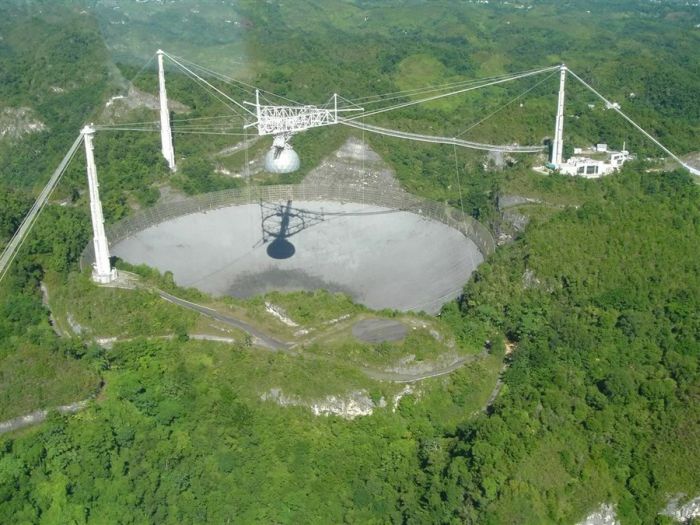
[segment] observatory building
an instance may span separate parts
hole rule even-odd
[[[579,176],[587,178],[599,178],[613,173],[621,168],[625,162],[634,158],[625,147],[620,151],[608,151],[607,147],[603,148],[599,144],[595,149],[587,150],[576,148],[574,155],[558,166],[559,171],[563,174],[573,176]],[[583,156],[584,153],[595,156],[597,152],[601,152],[604,157],[599,159]]]

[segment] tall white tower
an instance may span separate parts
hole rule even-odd
[[[159,84],[160,118],[161,139],[162,147],[162,153],[168,164],[171,171],[176,171],[175,157],[170,122],[170,113],[169,113],[163,61],[163,51],[159,49],[157,53]]]
[[[93,231],[93,240],[95,260],[92,277],[95,282],[104,284],[112,281],[117,277],[116,269],[111,269],[109,249],[104,227],[104,221],[101,203],[99,196],[97,173],[93,150],[93,141],[95,130],[92,125],[86,125],[81,131],[85,147],[89,193],[91,216]]]
[[[565,90],[567,67],[562,63],[560,71],[560,84],[558,100],[557,113],[555,125],[555,131],[552,149],[551,163],[558,167],[562,164],[563,158],[563,143],[564,121],[565,95]]]

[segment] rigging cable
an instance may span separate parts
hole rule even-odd
[[[512,104],[524,96],[532,91],[540,85],[545,82],[556,74],[556,71],[551,74],[528,89],[491,113],[482,119],[471,125],[463,131],[456,135],[455,138],[458,138],[470,131],[470,130],[484,122],[499,112]]]
[[[241,109],[250,114],[255,115],[252,111],[229,96],[222,91],[211,84],[196,73],[192,71],[170,55],[166,53],[163,54],[166,56],[187,73],[191,75],[201,83],[203,83],[231,102],[233,103]],[[237,113],[239,112],[233,110]]]
[[[394,98],[400,98],[409,95],[419,94],[423,92],[438,91],[443,91],[450,88],[501,79],[511,77],[511,76],[540,71],[541,68],[515,72],[476,79],[468,79],[441,84],[392,92],[353,99],[353,103],[363,102],[364,103],[372,103],[390,100]],[[392,98],[381,98],[384,97],[389,97],[391,94]],[[380,100],[370,100],[375,98]]]
[[[256,90],[284,100],[292,104],[303,105],[299,102],[267,90],[262,89],[242,81],[228,76],[185,59],[177,57],[180,60],[201,71],[209,74],[228,84],[238,84],[242,86],[248,87],[251,94],[254,94]],[[246,91],[241,88],[239,89]]]
[[[455,144],[453,144],[454,156],[455,160],[456,180],[457,178],[459,196],[461,212],[462,212],[462,219],[464,219],[465,212],[464,211],[463,199],[461,185],[461,180],[459,170],[459,166],[457,153],[457,149]],[[466,221],[465,226],[466,228]]]
[[[597,96],[606,103],[606,107],[614,110],[619,114],[645,136],[680,164],[691,172],[697,174],[697,170],[693,169],[687,165],[678,157],[651,135],[624,113],[620,109],[618,104],[612,103],[570,69],[567,68],[568,72],[572,74],[576,79]]]
[[[45,206],[61,179],[83,140],[82,132],[72,145],[33,204],[29,211],[0,255],[0,282],[7,273],[11,264],[26,240],[31,230],[36,222],[36,219]]]
[[[554,70],[558,70],[561,66],[553,66],[536,71],[520,74],[474,86],[464,88],[450,92],[425,98],[415,101],[406,102],[392,106],[363,113],[361,116],[366,117],[414,105],[436,100],[450,96],[475,90],[531,76]],[[346,118],[346,121],[359,119],[360,116]]]

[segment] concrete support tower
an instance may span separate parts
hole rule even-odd
[[[562,63],[560,71],[560,86],[558,99],[557,114],[556,118],[554,139],[552,149],[551,163],[558,167],[563,163],[563,143],[564,121],[565,95],[565,90],[567,67]]]
[[[104,227],[104,220],[99,193],[96,167],[93,150],[93,141],[95,130],[91,125],[87,125],[81,131],[85,147],[89,193],[91,216],[93,231],[93,239],[95,260],[92,277],[95,282],[105,284],[113,281],[116,277],[116,269],[111,269],[109,249]]]
[[[169,167],[172,172],[176,171],[175,157],[170,122],[170,113],[169,113],[163,61],[163,51],[159,49],[157,53],[159,84],[160,118],[161,137],[162,149],[162,153],[167,162]]]

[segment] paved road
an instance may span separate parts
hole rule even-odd
[[[0,423],[0,434],[16,430],[43,422],[50,411],[45,409],[36,411],[26,415],[17,417]],[[92,398],[76,402],[67,405],[56,407],[55,410],[62,414],[69,414],[77,412],[87,407]]]
[[[281,351],[292,352],[293,344],[280,341],[266,334],[249,324],[241,320],[226,316],[210,308],[179,298],[161,290],[156,291],[164,299],[175,304],[192,310],[244,331],[254,337],[254,342],[265,348],[274,351]],[[378,370],[369,368],[362,368],[363,372],[369,377],[376,380],[403,383],[409,383],[449,374],[466,364],[486,356],[488,351],[484,350],[480,354],[467,356],[456,360],[448,366],[419,373],[404,373]],[[302,351],[293,351],[300,355],[305,353]],[[318,358],[319,356],[309,354],[310,357]],[[330,361],[336,361],[332,358],[325,358]]]
[[[157,290],[157,293],[165,300],[207,316],[221,322],[242,330],[252,336],[255,343],[270,350],[277,351],[290,351],[292,344],[280,341],[266,334],[247,323],[238,319],[226,316],[210,308],[179,298],[161,290]]]

